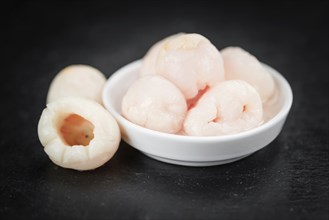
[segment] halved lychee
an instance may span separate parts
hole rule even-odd
[[[50,103],[47,106],[43,111],[38,126],[38,133],[40,141],[43,146],[46,153],[53,162],[61,167],[79,170],[87,170],[94,169],[102,165],[112,158],[118,148],[121,136],[119,128],[117,123],[110,113],[103,108],[100,104],[83,98],[71,97],[66,97]]]
[[[102,97],[101,99],[102,91],[103,87],[106,81],[105,75],[95,68],[87,65],[83,65],[72,65],[65,68],[58,73],[51,83],[48,93],[47,99],[47,103],[54,101],[60,98],[72,96],[75,97],[81,97],[89,99],[97,102],[102,104]]]

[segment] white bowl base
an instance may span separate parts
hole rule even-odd
[[[199,167],[214,166],[218,165],[222,165],[234,162],[242,159],[250,155],[252,154],[243,155],[243,156],[230,159],[214,161],[191,161],[177,160],[168,158],[160,157],[155,155],[149,154],[145,152],[142,152],[142,153],[151,158],[159,161],[171,164],[184,166]]]

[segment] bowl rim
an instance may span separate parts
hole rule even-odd
[[[139,59],[129,63],[115,71],[107,80],[104,86],[102,94],[102,99],[104,106],[108,111],[114,115],[117,120],[133,128],[133,129],[137,129],[146,134],[161,138],[169,138],[176,141],[190,141],[204,143],[235,140],[244,138],[256,135],[267,129],[274,126],[287,117],[292,105],[293,101],[293,95],[291,87],[287,80],[276,70],[272,67],[264,63],[260,63],[265,67],[270,70],[269,72],[274,78],[277,83],[278,80],[281,88],[286,91],[282,105],[278,112],[275,116],[265,123],[259,126],[246,131],[234,134],[230,134],[221,136],[191,136],[175,134],[166,133],[149,129],[135,124],[131,122],[125,118],[111,105],[109,92],[108,91],[111,85],[115,82],[122,77],[122,73],[128,72],[140,66],[142,62],[142,59]]]

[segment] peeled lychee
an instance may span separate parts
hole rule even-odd
[[[163,45],[167,43],[167,41],[175,38],[184,34],[185,33],[180,33],[172,35],[171,35],[157,42],[149,49],[144,57],[143,56],[142,62],[142,66],[140,72],[141,75],[154,74],[155,74],[156,64],[157,66],[157,57],[163,46]]]
[[[140,78],[131,85],[122,100],[122,114],[130,121],[141,126],[154,130],[173,134],[179,132],[182,128],[183,123],[187,110],[186,100],[185,100],[184,96],[175,85],[161,76],[157,75],[147,75]]]
[[[80,97],[89,99],[97,102],[101,104],[102,102],[102,90],[106,80],[105,76],[98,70],[93,67],[86,65],[72,65],[65,68],[59,72],[53,80],[50,86],[48,93],[47,99],[47,103],[49,103],[63,97]]]
[[[263,115],[263,109],[261,99],[256,89],[246,82],[241,80],[227,80],[208,90],[200,99],[196,104],[196,106],[189,111],[184,122],[184,131],[187,135],[196,136],[216,136],[239,133],[256,127],[262,123]]]
[[[193,99],[203,90],[207,87],[212,87],[224,80],[224,72],[223,63],[221,55],[217,49],[208,39],[201,35],[197,34],[180,34],[169,37],[152,47],[145,57],[141,69],[141,75],[155,74],[160,75],[172,82],[184,95],[186,99]]]
[[[40,141],[43,146],[46,153],[53,162],[61,167],[79,170],[87,170],[94,169],[102,165],[112,158],[118,148],[121,136],[119,128],[117,123],[110,113],[103,108],[100,104],[83,98],[71,97],[65,97],[57,100],[48,104],[42,113],[38,126],[38,133]]]
[[[241,48],[237,47],[228,47],[221,50],[224,63],[225,75],[226,80],[237,80],[235,79],[243,80],[247,82],[253,86],[257,90],[260,95],[263,103],[271,98],[274,93],[275,89],[275,84],[273,78],[258,60],[258,59],[246,51]]]

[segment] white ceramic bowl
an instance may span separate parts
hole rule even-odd
[[[121,68],[112,75],[108,80],[103,91],[103,103],[116,119],[121,129],[123,140],[130,145],[150,157],[167,163],[190,166],[207,166],[223,164],[235,161],[243,158],[259,150],[267,145],[275,139],[281,131],[292,104],[293,97],[290,85],[282,75],[272,68],[264,64],[264,65],[270,72],[275,80],[280,92],[278,101],[279,109],[277,114],[267,122],[256,128],[238,134],[223,136],[201,137],[196,137],[176,135],[164,133],[148,129],[132,123],[126,119],[121,114],[121,101],[129,86],[138,78],[141,65],[141,61],[137,60]]]

